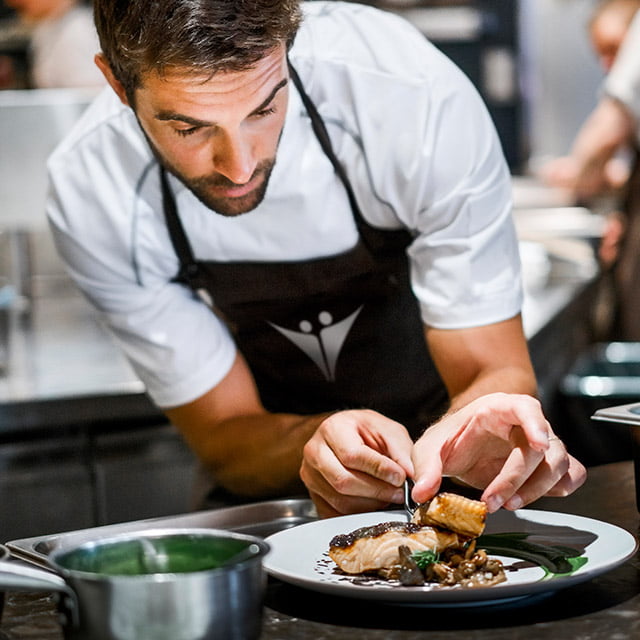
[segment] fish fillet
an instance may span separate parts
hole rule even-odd
[[[445,528],[470,538],[478,537],[484,530],[487,514],[487,507],[485,503],[452,493],[442,493],[437,495],[429,502],[419,506],[414,512],[413,521],[418,524]]]
[[[363,527],[350,533],[337,535],[330,541],[329,556],[345,573],[354,574],[391,567],[399,563],[399,546],[406,545],[411,552],[431,550],[437,552],[452,546],[459,546],[460,542],[458,535],[454,532],[439,530],[429,526],[422,526],[414,523],[396,522],[385,522],[373,526]]]

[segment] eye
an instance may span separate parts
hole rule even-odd
[[[201,127],[192,127],[188,129],[175,129],[175,132],[179,135],[183,137],[186,137],[193,134],[198,131]]]
[[[271,107],[266,108],[259,111],[254,114],[254,116],[258,118],[262,118],[270,115],[275,113],[276,111],[275,107],[271,106]]]

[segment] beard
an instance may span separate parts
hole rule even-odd
[[[161,166],[184,184],[200,202],[213,211],[226,217],[232,217],[252,211],[261,203],[265,196],[271,174],[275,164],[275,157],[263,160],[258,163],[248,183],[254,181],[255,185],[252,190],[241,196],[235,197],[215,196],[215,190],[226,189],[242,186],[233,182],[221,174],[217,173],[194,178],[189,178],[177,169],[164,157],[153,143],[140,123],[141,129],[153,154]]]
[[[197,199],[210,209],[219,214],[228,217],[232,217],[252,211],[261,203],[265,196],[271,174],[275,164],[275,159],[262,160],[257,166],[249,181],[256,184],[250,191],[243,195],[235,197],[217,196],[215,191],[243,186],[233,182],[221,174],[217,173],[194,178],[189,178],[167,163],[166,159],[160,158],[161,164],[190,190]]]

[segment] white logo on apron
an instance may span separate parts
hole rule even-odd
[[[362,309],[363,305],[347,317],[334,324],[332,314],[324,310],[318,315],[318,319],[324,328],[314,334],[312,322],[305,320],[299,323],[300,332],[290,330],[279,326],[273,323],[268,323],[305,353],[321,370],[328,381],[334,381],[337,362],[339,355],[348,334],[356,318]]]

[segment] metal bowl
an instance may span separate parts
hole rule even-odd
[[[196,529],[157,529],[137,532],[112,538],[87,542],[71,548],[62,547],[51,554],[48,562],[65,580],[75,597],[66,597],[67,631],[70,638],[100,640],[203,640],[213,638],[248,640],[258,638],[261,629],[262,607],[266,578],[261,561],[269,549],[268,544],[259,538],[220,530]]]

